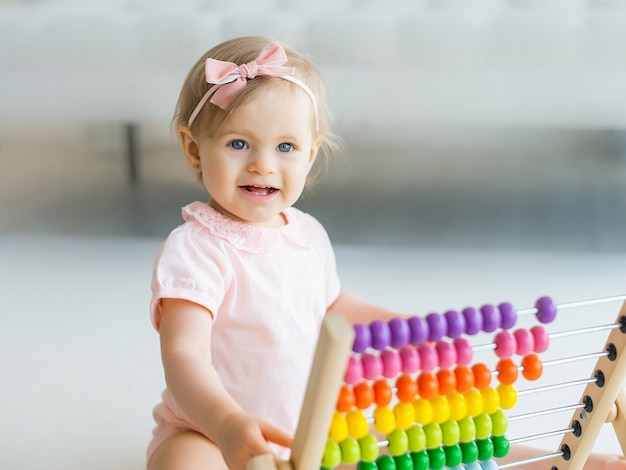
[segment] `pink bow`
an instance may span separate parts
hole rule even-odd
[[[277,43],[273,42],[263,48],[255,60],[246,64],[239,65],[232,63],[208,58],[205,63],[205,74],[207,83],[220,85],[211,98],[210,102],[225,110],[245,87],[248,79],[252,79],[259,75],[276,76],[294,75],[295,68],[282,66],[288,59],[284,49]]]

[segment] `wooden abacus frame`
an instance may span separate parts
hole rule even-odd
[[[328,314],[322,325],[300,417],[292,447],[291,460],[276,462],[271,455],[258,456],[249,461],[247,470],[319,470],[331,420],[336,405],[337,391],[341,387],[347,357],[350,353],[354,336],[353,328],[342,315]],[[556,453],[528,459],[523,463],[548,460],[552,470],[581,470],[598,436],[603,424],[611,422],[623,453],[626,457],[626,390],[622,388],[626,378],[626,302],[624,302],[616,320],[620,327],[611,329],[605,344],[606,354],[599,358],[594,369],[596,381],[588,383],[582,395],[585,408],[576,410],[570,422],[572,432],[565,433]]]

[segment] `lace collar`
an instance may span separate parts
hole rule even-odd
[[[213,235],[227,241],[237,249],[255,254],[268,252],[277,244],[282,236],[299,246],[307,247],[311,244],[312,231],[311,224],[306,214],[293,207],[288,208],[283,212],[287,220],[286,225],[277,228],[256,226],[234,220],[223,215],[206,203],[197,201],[182,208],[183,219],[188,222],[194,221],[204,227]]]

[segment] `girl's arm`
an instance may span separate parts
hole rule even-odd
[[[233,469],[244,468],[248,460],[253,456],[271,453],[267,440],[285,446],[291,445],[291,437],[264,421],[246,414],[225,389],[215,369],[212,365],[210,346],[213,319],[211,313],[199,305],[188,301],[177,299],[162,299],[162,313],[160,325],[161,352],[167,386],[178,404],[191,421],[211,440],[219,446],[226,462]]]
[[[373,304],[362,299],[355,294],[346,290],[342,290],[340,294],[333,304],[328,308],[328,312],[340,313],[347,317],[351,323],[359,323],[368,324],[375,320],[380,320],[387,321],[395,317],[403,316],[403,315],[386,308]]]

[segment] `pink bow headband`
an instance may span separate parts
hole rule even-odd
[[[210,58],[206,59],[205,66],[205,75],[207,83],[214,85],[204,95],[189,117],[187,125],[191,126],[208,100],[225,111],[244,88],[249,80],[261,75],[278,77],[293,83],[302,89],[309,97],[313,104],[316,126],[316,130],[319,130],[317,102],[313,93],[307,85],[294,77],[295,68],[282,66],[288,60],[284,49],[277,43],[273,42],[262,49],[257,58],[253,61],[239,66],[231,62],[220,61]]]

